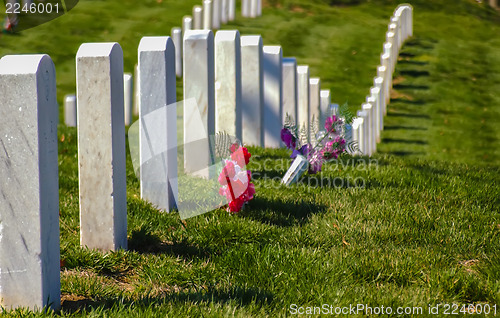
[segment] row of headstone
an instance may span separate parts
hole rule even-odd
[[[0,252],[0,270],[0,304],[7,308],[19,307],[40,308],[47,306],[58,309],[60,305],[57,132],[58,110],[56,99],[55,69],[49,55],[17,55],[0,58],[0,95],[5,97],[0,100],[0,175],[9,187],[1,187]],[[209,167],[214,162],[209,145],[209,137],[219,131],[234,132],[246,144],[267,147],[280,147],[280,132],[286,113],[290,112],[298,124],[307,125],[313,117],[324,118],[331,101],[330,92],[320,88],[321,79],[310,77],[308,65],[298,65],[295,58],[284,58],[281,46],[264,46],[261,36],[240,36],[239,31],[219,31],[215,36],[211,30],[187,30],[183,37],[184,101],[195,99],[195,103],[184,103],[184,170],[204,178],[211,177]],[[123,53],[119,43],[85,43],[79,48],[76,58],[77,97],[67,101],[77,104],[80,229],[80,244],[89,248],[107,251],[127,248],[127,209],[125,155],[125,101],[127,97],[123,65]],[[148,127],[142,127],[139,143],[142,164],[140,175],[141,197],[168,212],[175,206],[177,170],[177,153],[165,151],[177,147],[176,95],[175,91],[176,49],[172,37],[144,37],[139,44],[137,78],[140,126],[152,119],[155,124],[154,139],[145,140]],[[364,116],[357,137],[361,139],[366,150],[376,138],[377,111],[385,110],[385,95],[381,95],[387,77],[381,76],[367,104],[363,106]],[[396,10],[394,45],[398,45],[413,32],[410,27],[411,11]],[[387,67],[392,67],[396,57],[389,55]],[[196,113],[201,118],[201,127],[192,118]],[[162,153],[166,155],[154,156],[153,152]]]
[[[392,77],[403,42],[413,35],[413,9],[409,4],[404,4],[397,7],[390,21],[386,35],[386,40],[383,45],[383,50],[380,59],[380,66],[377,67],[377,74],[373,81],[373,85],[370,89],[370,92],[353,122],[351,128],[351,137],[353,141],[357,142],[358,148],[357,154],[362,154],[370,156],[376,152],[377,143],[379,143],[383,124],[384,116],[387,112],[387,106],[390,101],[390,94],[392,87]]]
[[[194,5],[192,12],[192,16],[184,16],[182,22],[182,27],[175,27],[171,29],[171,34],[176,50],[176,73],[177,77],[182,77],[183,67],[183,34],[190,30],[216,30],[220,29],[222,24],[225,24],[235,19],[236,6],[236,0],[203,0],[202,5]]]

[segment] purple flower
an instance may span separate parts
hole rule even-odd
[[[281,139],[285,144],[288,149],[292,149],[295,148],[296,144],[296,139],[291,132],[287,128],[283,128],[281,131]]]
[[[333,116],[329,117],[325,120],[325,124],[324,126],[327,132],[334,132],[335,130],[335,125],[337,121],[337,117],[335,115],[331,115]]]
[[[302,155],[307,157],[307,156],[310,151],[309,149],[313,148],[312,147],[311,145],[307,144],[305,145],[303,145],[300,149],[296,150],[294,149],[291,156],[292,159],[296,158],[297,155]]]

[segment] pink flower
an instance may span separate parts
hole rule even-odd
[[[249,162],[251,155],[246,147],[240,147],[231,154],[231,159],[235,161],[241,168],[244,168]]]
[[[226,185],[227,183],[227,178],[232,179],[235,175],[235,166],[233,162],[228,160],[226,161],[226,165],[223,169],[218,178],[218,180],[221,185]]]
[[[336,116],[335,115],[331,115],[333,116],[329,117],[325,120],[325,124],[324,126],[327,132],[335,132],[335,125],[338,120]]]

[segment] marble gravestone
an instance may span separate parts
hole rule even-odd
[[[171,37],[143,37],[140,42],[138,50],[138,60],[140,72],[140,102],[139,127],[140,131],[139,138],[140,160],[140,189],[141,197],[164,211],[170,212],[175,206],[175,199],[177,195],[177,121],[176,106],[175,47]]]
[[[236,0],[227,0],[229,1],[228,6],[228,21],[233,21],[235,20],[236,6]]]
[[[127,249],[127,209],[125,155],[124,95],[123,72],[123,53],[119,43],[83,43],[77,52],[76,61],[78,120],[79,201],[80,205],[80,242],[82,246],[103,251]]]
[[[218,30],[219,28],[220,30],[221,22],[221,6],[222,8],[221,0],[212,0],[212,29]]]
[[[171,38],[173,42],[175,49],[175,73],[177,77],[182,77],[182,67],[183,69],[182,62],[182,50],[183,34],[182,29],[178,27],[174,27],[171,31]]]
[[[225,24],[228,22],[228,18],[229,0],[221,0],[221,14],[220,18],[221,24]]]
[[[297,68],[297,81],[298,99],[297,122],[301,131],[304,127],[309,137],[310,126],[309,128],[310,100],[310,95],[309,72],[309,66],[303,65],[299,65]]]
[[[76,127],[77,125],[77,110],[76,99],[76,95],[70,94],[72,95],[66,95],[64,98],[64,117],[65,125],[69,127]]]
[[[376,143],[380,142],[381,124],[382,126],[381,119],[381,104],[379,98],[380,92],[380,88],[378,87],[372,87],[370,90],[370,97],[369,99],[374,107],[374,126]]]
[[[279,148],[282,144],[281,140],[282,118],[283,91],[282,84],[282,50],[281,46],[263,46],[263,63],[264,113],[264,144],[266,148]]]
[[[216,132],[225,132],[230,135],[242,140],[242,95],[241,72],[241,48],[240,35],[238,30],[232,31],[217,31],[215,38],[215,72],[216,118]]]
[[[140,95],[139,86],[139,73],[138,64],[135,64],[134,69],[134,83],[133,87],[134,91],[133,108],[133,114],[134,116],[138,116],[139,114],[139,93]]]
[[[0,191],[2,195],[0,202],[0,306],[8,310],[19,307],[42,310],[46,305],[55,310],[60,309],[60,258],[59,223],[58,148],[57,136],[58,112],[56,97],[56,78],[54,65],[49,55],[8,55],[0,59],[0,136]]]
[[[362,154],[365,155],[371,156],[369,141],[369,133],[368,112],[365,110],[361,110],[357,112],[357,116],[363,120],[360,121],[359,134],[359,147]]]
[[[256,18],[259,14],[258,15],[259,5],[258,0],[250,0],[250,17],[252,18]]]
[[[374,80],[374,87],[378,87],[378,92],[377,101],[379,104],[379,111],[378,115],[379,119],[379,125],[378,127],[380,132],[380,134],[384,127],[384,115],[386,106],[385,102],[384,89],[383,91],[384,82],[383,77],[376,77]]]
[[[374,153],[376,148],[375,144],[375,137],[373,133],[374,131],[373,126],[374,128],[374,121],[373,110],[374,108],[371,103],[366,103],[362,104],[362,110],[367,114],[364,118],[365,126],[365,133],[367,141],[367,152],[370,156]]]
[[[183,35],[186,31],[194,29],[193,28],[193,18],[190,16],[184,16],[182,22],[183,20],[182,27],[182,33]]]
[[[330,90],[321,90],[320,93],[320,116],[319,120],[320,126],[320,130],[324,130],[324,124],[327,117],[331,116],[330,106],[331,102],[331,97]]]
[[[283,99],[282,122],[284,125],[286,118],[287,114],[292,117],[295,124],[297,124],[297,63],[296,58],[283,58],[282,74],[283,84]]]
[[[198,5],[193,7],[192,20],[193,18],[193,28],[191,29],[198,30],[203,29],[203,8],[200,6]]]
[[[314,125],[314,127],[310,127],[311,131],[310,134],[312,134],[315,126],[321,130],[321,125],[319,122],[321,113],[320,106],[320,100],[321,82],[319,78],[310,78],[309,82],[310,88],[309,119],[309,123]]]
[[[214,37],[212,31],[208,30],[193,30],[187,32],[184,37],[184,75],[183,79],[184,93],[184,168],[186,172],[200,177],[208,179],[212,178],[214,171],[210,168],[214,163],[214,159],[210,145],[209,138],[215,135],[215,72],[214,49]],[[196,104],[196,109],[190,107],[189,99],[194,99]],[[201,118],[202,127],[198,126],[196,118]]]
[[[204,0],[203,3],[203,29],[206,30],[211,30],[212,26],[213,12],[213,4],[212,0]]]
[[[250,17],[251,7],[251,1],[253,0],[241,0],[241,13],[242,17]]]
[[[132,74],[130,73],[124,73],[124,122],[126,126],[130,125],[132,121],[133,107],[133,81]]]
[[[351,137],[352,135],[352,141],[356,143],[357,145],[357,151],[354,151],[353,155],[360,154],[364,154],[364,145],[363,132],[364,134],[363,127],[363,118],[359,117],[357,117],[353,119]]]
[[[245,144],[264,147],[264,136],[263,129],[264,121],[263,96],[263,72],[262,68],[263,44],[261,36],[241,36],[241,46],[242,68],[241,72],[242,78],[242,137]]]

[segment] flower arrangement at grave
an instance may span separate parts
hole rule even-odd
[[[349,149],[352,153],[357,147],[356,142],[351,141],[347,141],[346,134],[350,130],[350,126],[354,117],[349,112],[346,103],[339,108],[339,116],[333,114],[326,118],[321,131],[319,125],[319,120],[317,121],[313,118],[310,124],[310,135],[304,126],[300,130],[291,116],[287,115],[284,126],[281,131],[281,139],[287,148],[292,150],[291,158],[294,159],[291,166],[285,175],[282,181],[286,186],[296,182],[306,171],[310,174],[315,174],[321,171],[324,164],[337,159]]]
[[[222,159],[223,165],[222,171],[219,173],[218,181],[221,186],[219,190],[219,194],[225,197],[228,203],[226,209],[229,212],[233,214],[240,212],[245,205],[254,198],[255,190],[254,184],[251,181],[251,171],[246,169],[246,165],[248,165],[251,155],[246,147],[241,146],[236,142],[229,147],[230,153],[229,158]]]

